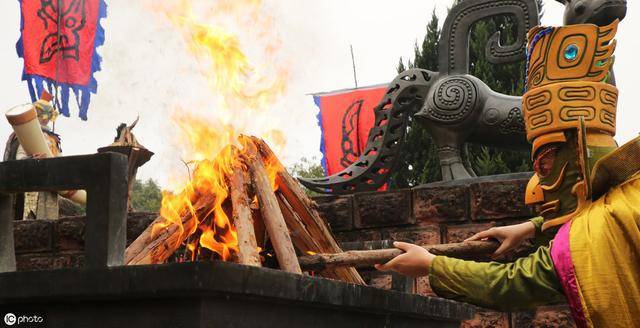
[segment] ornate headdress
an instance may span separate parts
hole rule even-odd
[[[616,110],[618,95],[617,88],[608,82],[616,43],[613,39],[617,30],[618,20],[605,27],[588,24],[573,25],[558,27],[536,27],[529,31],[529,43],[527,57],[527,91],[523,97],[523,109],[527,138],[532,144],[532,156],[535,160],[536,173],[527,187],[526,201],[530,204],[541,204],[540,213],[546,220],[543,229],[566,222],[579,210],[588,204],[591,198],[591,170],[596,159],[617,147],[614,139]]]
[[[37,112],[38,117],[45,120],[53,122],[58,118],[59,113],[53,106],[51,102],[54,97],[46,91],[43,91],[39,100],[38,100],[33,104]]]

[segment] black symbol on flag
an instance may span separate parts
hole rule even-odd
[[[40,64],[45,63],[50,61],[56,53],[61,52],[63,58],[79,61],[80,31],[85,27],[86,19],[85,0],[40,0],[40,8],[37,12],[38,16],[43,22],[45,30],[50,32],[42,42],[40,54]]]

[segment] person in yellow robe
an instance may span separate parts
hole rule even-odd
[[[525,199],[528,204],[535,205],[540,216],[522,224],[492,229],[477,234],[470,239],[496,238],[502,241],[497,256],[516,246],[523,240],[534,237],[542,245],[533,253],[512,263],[466,261],[432,254],[417,245],[396,243],[405,253],[384,264],[376,266],[380,270],[392,270],[411,276],[428,276],[433,290],[440,296],[500,310],[516,310],[567,301],[577,327],[640,327],[640,137],[618,147],[614,139],[618,90],[610,82],[609,74],[612,63],[618,20],[610,25],[603,27],[587,24],[558,27],[536,27],[529,32],[526,92],[523,98],[523,111],[528,141],[532,142],[532,156],[535,174],[528,184]],[[552,241],[544,245],[545,238]]]

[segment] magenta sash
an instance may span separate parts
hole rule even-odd
[[[570,250],[570,232],[572,220],[564,224],[559,230],[554,239],[551,249],[551,257],[557,274],[559,278],[569,305],[572,315],[577,327],[588,327],[586,318],[578,289],[578,285],[572,260]]]

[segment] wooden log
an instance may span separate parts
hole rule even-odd
[[[302,273],[284,218],[273,190],[266,170],[259,155],[249,147],[245,147],[245,163],[250,171],[255,193],[258,198],[261,213],[267,230],[281,268],[287,272]]]
[[[320,247],[316,241],[311,236],[299,217],[291,207],[291,206],[279,190],[275,192],[282,213],[289,230],[292,241],[297,248],[303,252],[308,250],[319,249]]]
[[[177,224],[171,224],[166,227],[155,236],[152,236],[153,228],[156,224],[161,224],[167,221],[159,215],[125,251],[125,263],[128,265],[153,264],[162,263],[177,250],[182,243],[189,235],[181,232]],[[194,207],[196,214],[202,214],[201,212],[213,207],[215,198],[211,195],[203,195],[195,202]],[[185,211],[181,218],[182,219],[183,231],[192,231],[197,220],[192,215],[190,211]]]
[[[236,163],[229,178],[230,195],[232,206],[232,215],[234,224],[237,231],[238,245],[239,252],[238,257],[240,264],[260,267],[261,263],[254,229],[254,225],[245,182],[245,175],[240,163]]]
[[[316,242],[317,248],[303,250],[319,253],[338,253],[342,252],[325,221],[320,216],[316,209],[316,205],[304,192],[302,188],[294,178],[290,176],[284,167],[277,159],[275,155],[264,141],[258,138],[250,137],[257,148],[264,161],[270,161],[279,167],[279,171],[276,177],[276,183],[280,192],[290,205],[294,213],[296,213],[308,232],[309,238]],[[342,281],[365,285],[364,281],[355,268],[347,267],[340,267],[335,270],[336,277]]]
[[[299,262],[304,270],[320,270],[344,266],[369,267],[375,264],[380,264],[385,263],[397,256],[405,253],[401,250],[396,248],[386,249],[358,251],[349,251],[340,253],[326,254],[318,254],[300,257]],[[441,255],[453,257],[464,257],[491,254],[499,247],[498,241],[468,241],[470,242],[421,246],[436,255]]]
[[[268,234],[261,215],[259,207],[255,208],[255,209],[251,208],[251,212],[254,224],[254,230],[256,238],[257,245],[263,250],[265,249],[268,238]]]
[[[322,247],[313,239],[298,215],[293,210],[291,206],[279,190],[276,193],[280,207],[290,232],[291,238],[294,244],[298,249],[303,251],[308,250],[318,250]],[[321,276],[333,279],[340,279],[340,275],[332,269],[326,269],[319,272]]]

